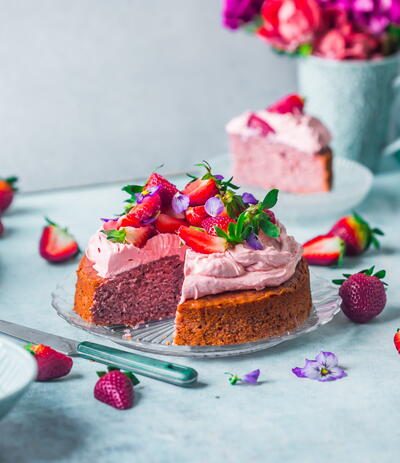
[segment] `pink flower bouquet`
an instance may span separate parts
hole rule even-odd
[[[232,30],[243,28],[257,35],[268,42],[276,51],[297,55],[307,55],[311,54],[325,58],[344,60],[365,60],[378,58],[396,53],[400,46],[400,0],[224,0],[223,17],[223,25]]]

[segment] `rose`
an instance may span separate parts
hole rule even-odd
[[[255,16],[259,14],[262,4],[264,0],[225,0],[222,15],[223,26],[230,29],[234,30],[247,23],[251,21]]]
[[[266,0],[262,7],[261,13],[263,20],[263,26],[258,30],[258,34],[269,42],[275,47],[282,50],[293,52],[302,44],[312,41],[321,24],[321,10],[318,4],[315,0]]]

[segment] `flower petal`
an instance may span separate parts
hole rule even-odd
[[[216,197],[212,197],[207,200],[205,204],[205,209],[208,214],[213,217],[215,217],[222,213],[224,209],[224,205],[220,199]]]
[[[248,373],[243,376],[243,380],[244,382],[253,384],[257,383],[259,375],[260,375],[260,370],[258,369],[255,370]]]
[[[256,198],[251,193],[245,192],[242,194],[242,198],[243,202],[244,202],[248,204],[258,204],[258,202]]]
[[[223,180],[224,178],[224,176],[222,175],[214,175],[214,178],[218,180]]]
[[[338,364],[338,359],[336,355],[334,353],[321,351],[316,357],[315,359],[319,364],[324,366],[328,369],[331,370],[332,367],[336,367]]]
[[[347,376],[346,372],[342,369],[341,368],[336,366],[331,369],[330,368],[329,374],[325,375],[320,378],[319,381],[324,382],[332,381],[343,378],[343,377]]]
[[[253,232],[251,232],[246,239],[247,244],[252,248],[256,250],[260,250],[264,249],[264,248],[258,236]]]
[[[302,368],[297,367],[292,369],[292,372],[297,376],[303,378],[315,379],[319,379],[321,376],[318,363],[314,360],[310,360],[306,359],[305,361],[306,363],[304,367]]]
[[[173,196],[171,204],[172,208],[173,209],[175,213],[181,213],[185,211],[189,207],[190,199],[188,196],[178,192]]]

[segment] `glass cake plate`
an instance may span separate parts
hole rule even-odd
[[[175,319],[171,318],[142,325],[135,328],[121,325],[108,327],[98,326],[84,321],[78,314],[73,311],[73,307],[75,284],[75,274],[58,286],[52,294],[52,305],[60,316],[70,324],[97,336],[102,337],[126,347],[146,352],[171,356],[206,358],[212,358],[228,356],[235,356],[252,353],[269,348],[286,341],[311,332],[330,321],[340,310],[341,299],[338,295],[338,289],[331,283],[323,278],[311,275],[311,281],[313,308],[309,318],[299,327],[280,336],[249,343],[219,346],[184,346],[172,344]]]

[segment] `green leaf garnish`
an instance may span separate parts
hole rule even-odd
[[[261,208],[264,209],[270,209],[274,206],[276,205],[278,198],[279,190],[277,189],[271,189],[264,198],[261,204]]]
[[[138,193],[142,192],[144,187],[139,185],[127,185],[122,188],[122,191],[124,191],[131,195],[132,196],[136,193]]]
[[[270,221],[263,218],[262,218],[260,222],[260,228],[261,228],[265,235],[270,236],[274,238],[278,238],[280,235],[280,231],[279,227],[278,227]]]
[[[116,243],[126,243],[126,232],[125,228],[122,228],[118,230],[102,230],[100,231],[106,235],[108,240],[109,240]]]

